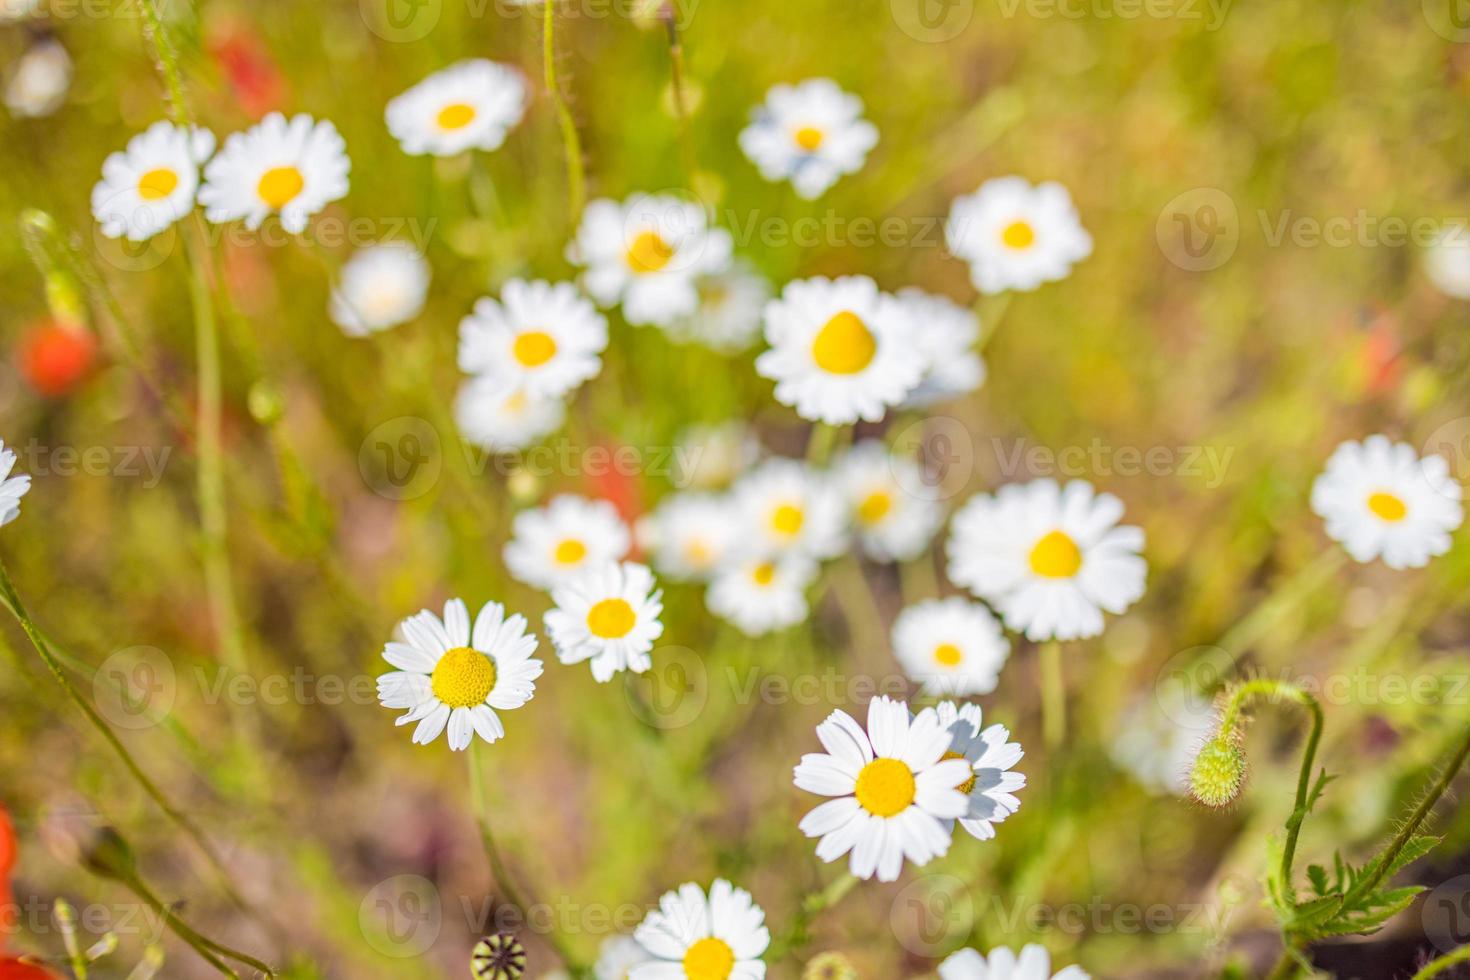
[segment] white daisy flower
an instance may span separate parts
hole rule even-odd
[[[878,139],[877,127],[862,118],[863,100],[844,91],[830,79],[816,77],[793,86],[780,83],[768,91],[765,103],[752,112],[752,121],[739,135],[740,148],[768,181],[790,180],[800,197],[812,200],[822,195],[842,176],[858,172]]]
[[[92,212],[104,236],[111,238],[126,236],[130,241],[146,241],[187,215],[193,208],[199,183],[199,166],[214,151],[214,136],[208,130],[179,127],[161,120],[130,139],[125,150],[111,153],[103,163],[101,180],[94,186],[91,197]]]
[[[304,231],[311,216],[348,193],[350,164],[343,139],[332,122],[300,113],[288,121],[281,113],[271,113],[250,130],[229,135],[222,149],[205,167],[205,183],[197,195],[208,219],[218,224],[241,219],[251,231],[259,228],[269,214],[279,213],[282,226],[293,235]]]
[[[533,396],[560,397],[598,374],[602,365],[600,355],[608,343],[607,321],[572,284],[512,279],[503,285],[500,301],[486,297],[475,302],[474,311],[461,322],[458,360],[461,370],[498,383],[508,389],[523,389]]]
[[[652,563],[659,573],[677,580],[705,581],[723,565],[737,546],[740,531],[731,502],[726,498],[710,494],[690,492],[672,495],[637,523],[637,537],[641,548],[652,555]]]
[[[751,894],[723,879],[715,880],[707,895],[697,884],[687,883],[661,897],[658,910],[650,911],[634,933],[636,941],[651,955],[651,961],[633,966],[628,974],[629,980],[763,980],[767,966],[761,959],[771,942],[763,910],[753,902]]]
[[[1441,234],[1429,249],[1424,258],[1426,272],[1433,283],[1440,291],[1455,299],[1470,299],[1470,233],[1462,226]]]
[[[601,944],[598,957],[593,967],[594,980],[629,980],[633,967],[650,961],[650,955],[633,937],[624,935],[615,935],[604,940]]]
[[[796,551],[816,559],[830,558],[843,551],[846,543],[843,515],[839,496],[829,480],[798,460],[779,458],[764,462],[741,478],[732,490],[739,513],[744,550],[757,557]]]
[[[674,341],[697,343],[721,353],[734,354],[748,349],[759,336],[763,309],[771,294],[769,282],[742,262],[726,271],[700,277],[696,282],[699,299],[698,309],[689,316],[677,318],[666,326],[665,331]]]
[[[422,254],[410,244],[390,241],[360,249],[342,266],[339,281],[331,290],[328,314],[347,336],[360,337],[410,321],[420,314],[425,304],[431,275],[429,264]]]
[[[621,302],[625,320],[634,325],[651,324],[664,325],[695,312],[700,299],[696,283],[701,277],[729,269],[733,244],[728,231],[709,227],[706,211],[697,204],[662,195],[636,195],[622,204],[602,198],[587,204],[575,241],[568,249],[568,260],[587,269],[584,279],[588,292],[604,307]]]
[[[412,741],[416,744],[431,744],[447,726],[450,749],[457,751],[467,749],[475,733],[490,744],[504,736],[504,728],[495,710],[516,710],[533,698],[536,678],[543,672],[542,662],[532,656],[539,644],[535,635],[526,632],[527,621],[518,613],[507,618],[502,604],[487,601],[474,621],[473,631],[465,603],[457,598],[445,603],[443,621],[426,609],[400,622],[398,630],[404,642],[389,641],[382,655],[396,670],[378,677],[379,703],[390,709],[409,709],[395,723],[400,726],[417,722]]]
[[[806,620],[809,611],[806,590],[817,577],[819,567],[809,558],[796,552],[778,556],[746,560],[725,569],[715,576],[706,593],[706,604],[713,613],[732,623],[748,636],[758,636],[794,626]]]
[[[673,484],[680,488],[716,489],[725,488],[760,457],[760,445],[750,426],[739,419],[718,424],[690,426],[679,434],[675,446]]]
[[[1051,971],[1051,960],[1049,952],[1039,944],[1028,944],[1022,948],[1019,958],[1010,948],[999,947],[991,951],[988,959],[973,948],[961,950],[948,957],[938,968],[939,980],[1090,980],[1090,976],[1078,966],[1069,966],[1053,975]]]
[[[551,592],[556,607],[545,614],[545,624],[562,664],[576,664],[590,659],[593,677],[603,683],[624,669],[641,674],[650,668],[653,643],[662,635],[662,591],[656,588],[653,573],[642,564],[609,562],[588,569]]]
[[[474,59],[461,62],[433,74],[388,102],[385,113],[387,128],[409,155],[451,156],[471,149],[493,151],[502,145],[509,130],[523,118],[527,100],[527,86],[517,70],[486,59]]]
[[[864,552],[878,562],[900,562],[915,559],[925,552],[943,520],[943,509],[935,493],[923,493],[925,486],[921,469],[913,460],[895,456],[878,440],[865,440],[844,453],[834,467],[835,484],[845,501],[848,514]]]
[[[27,474],[11,476],[18,457],[14,450],[6,449],[3,440],[0,440],[0,527],[10,523],[19,516],[21,500],[30,489],[31,476]]]
[[[610,502],[563,494],[552,499],[544,508],[522,511],[512,521],[512,536],[504,548],[503,557],[507,568],[516,579],[535,588],[551,590],[570,581],[586,570],[621,560],[629,551],[632,541],[629,529]]]
[[[867,732],[847,713],[835,710],[815,731],[827,752],[804,755],[794,774],[797,788],[834,798],[812,810],[798,825],[806,837],[820,837],[815,854],[828,863],[850,852],[849,871],[859,879],[897,880],[905,857],[919,867],[946,853],[952,840],[945,823],[965,816],[970,804],[959,788],[971,777],[970,765],[962,758],[945,758],[953,737],[932,710],[911,718],[906,703],[879,696],[869,703]]]
[[[52,115],[65,103],[73,75],[73,63],[65,47],[55,39],[44,39],[32,45],[21,55],[5,89],[5,105],[16,118],[39,118]]]
[[[1109,756],[1117,766],[1130,774],[1146,789],[1155,794],[1170,794],[1183,798],[1189,797],[1189,772],[1201,748],[1219,729],[1219,715],[1210,698],[1186,693],[1172,686],[1161,686],[1126,712],[1109,743]]]
[[[921,690],[928,695],[962,697],[993,692],[998,684],[999,674],[1010,654],[1010,644],[993,615],[984,606],[957,596],[920,601],[903,609],[895,620],[892,629],[892,642],[895,655],[908,677],[921,685]]]
[[[456,397],[454,408],[456,422],[465,439],[475,445],[494,451],[508,451],[525,448],[560,428],[565,419],[565,405],[560,398],[534,398],[521,391],[508,391],[498,382],[472,378],[463,384]]]
[[[907,308],[895,298],[880,292],[873,280],[865,276],[850,276],[832,280],[821,277],[787,283],[780,298],[768,304],[765,311],[765,337],[771,348],[757,357],[756,372],[776,382],[775,399],[794,408],[803,418],[835,424],[881,420],[887,408],[901,403],[920,382],[925,363],[913,338],[914,329]]]
[[[1435,454],[1420,458],[1410,444],[1391,442],[1385,435],[1374,435],[1361,442],[1346,441],[1337,447],[1311,489],[1311,509],[1325,520],[1327,535],[1340,543],[1357,562],[1368,562],[1380,557],[1391,569],[1417,568],[1450,549],[1452,533],[1463,523],[1462,488],[1451,476],[1446,459]]]
[[[945,297],[908,286],[897,293],[898,300],[908,309],[913,327],[913,341],[924,360],[924,372],[920,382],[904,402],[905,407],[921,408],[966,394],[979,388],[986,378],[986,365],[974,349],[980,334],[980,321],[973,311],[957,304]]]
[[[1022,177],[1010,176],[988,180],[975,193],[955,199],[946,227],[947,246],[954,255],[970,262],[972,282],[981,293],[992,294],[1010,290],[1029,291],[1046,282],[1067,278],[1073,265],[1092,254],[1092,239],[1083,226],[1066,188],[1052,181],[1034,187]]]
[[[1109,493],[1097,493],[1086,481],[1071,481],[1064,489],[1048,478],[1026,483],[1003,486],[996,495],[980,494],[970,500],[955,516],[947,548],[950,578],[996,607],[1008,628],[1023,632],[1030,640],[1070,640],[1098,635],[1104,627],[1103,611],[1120,614],[1143,594],[1148,565],[1140,554],[1145,541],[1141,528],[1116,525],[1123,513],[1122,501]]]
[[[966,831],[979,840],[989,840],[995,837],[994,825],[1003,821],[1018,810],[1021,800],[1014,794],[1026,786],[1026,775],[1011,770],[1025,754],[1020,745],[1009,741],[1009,731],[1001,724],[982,727],[982,712],[977,704],[958,705],[952,701],[945,701],[923,711],[937,713],[940,725],[951,733],[953,740],[943,759],[964,759],[970,765],[971,773],[957,788],[968,798],[968,812],[957,821]]]

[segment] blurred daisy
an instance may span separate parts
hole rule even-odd
[[[402,242],[386,242],[360,249],[341,267],[339,283],[332,288],[329,304],[329,316],[347,336],[360,337],[410,321],[419,315],[425,305],[430,279],[430,267],[421,253],[413,246]]]
[[[924,371],[920,383],[905,400],[905,407],[925,407],[977,390],[986,379],[985,363],[974,350],[980,334],[980,323],[974,312],[944,297],[927,293],[912,286],[897,292],[897,298],[908,310],[913,328],[914,343],[924,360]]]
[[[508,391],[498,382],[472,378],[462,386],[456,398],[454,408],[456,423],[466,440],[485,449],[500,451],[520,449],[532,444],[560,428],[565,419],[565,405],[560,398],[534,398],[521,391]]]
[[[970,765],[962,758],[944,758],[953,738],[933,710],[911,717],[906,703],[879,696],[869,703],[867,731],[842,710],[834,711],[815,731],[826,752],[804,755],[794,774],[797,788],[834,798],[814,809],[799,824],[807,837],[820,837],[815,854],[828,863],[850,852],[849,871],[859,879],[897,880],[905,857],[918,867],[947,852],[952,838],[944,823],[966,816],[968,798],[958,789],[971,777]]]
[[[45,39],[36,42],[21,55],[5,89],[5,105],[16,118],[38,118],[50,116],[63,106],[74,74],[72,61],[65,47],[55,39]]]
[[[662,632],[662,591],[656,588],[653,573],[642,564],[608,562],[588,569],[551,592],[556,607],[545,614],[546,628],[563,664],[576,664],[590,659],[593,677],[603,683],[625,668],[639,674],[651,667],[650,651]]]
[[[584,282],[589,293],[604,307],[621,302],[624,316],[628,323],[665,325],[695,312],[699,304],[698,278],[726,270],[731,263],[732,238],[724,229],[710,228],[705,210],[697,204],[662,195],[637,195],[620,204],[606,199],[593,200],[585,209],[575,242],[568,248],[568,260],[587,269]]]
[[[512,279],[503,286],[500,301],[485,297],[476,302],[473,313],[460,322],[459,362],[460,370],[496,381],[508,389],[523,389],[533,396],[562,396],[599,373],[608,338],[606,320],[572,284]]]
[[[400,726],[417,722],[412,742],[428,745],[447,727],[450,749],[466,750],[475,734],[491,744],[504,736],[504,728],[495,710],[516,710],[533,698],[536,678],[543,672],[542,662],[532,656],[538,645],[535,635],[526,633],[527,620],[518,613],[507,618],[502,604],[487,601],[474,621],[473,631],[465,603],[457,598],[445,603],[443,621],[426,609],[400,622],[398,631],[404,642],[389,641],[382,657],[397,670],[377,678],[380,704],[391,709],[409,709],[395,723]]]
[[[198,195],[209,221],[220,223],[243,219],[248,229],[257,230],[270,213],[279,213],[282,226],[293,235],[304,231],[311,216],[348,193],[350,162],[345,151],[345,143],[333,123],[300,113],[288,121],[281,113],[271,113],[248,131],[229,135],[222,149],[205,167],[205,182]]]
[[[838,496],[828,479],[814,472],[803,462],[783,458],[768,460],[741,478],[733,489],[746,549],[757,557],[796,551],[817,559],[830,558],[841,552],[845,545],[844,518]]]
[[[705,493],[679,493],[668,498],[638,523],[637,536],[640,546],[652,555],[652,563],[662,575],[679,580],[705,580],[726,561],[737,544],[739,529],[732,504],[725,498]]]
[[[768,181],[790,180],[800,197],[811,200],[820,196],[842,176],[858,172],[878,139],[877,128],[862,118],[863,100],[844,91],[831,79],[817,78],[793,85],[779,84],[768,91],[765,103],[752,112],[752,121],[739,135],[740,148]]]
[[[1009,290],[1030,291],[1043,283],[1067,278],[1073,265],[1092,253],[1092,239],[1083,227],[1066,188],[1053,181],[1034,186],[1021,177],[1011,176],[988,180],[974,193],[955,200],[945,229],[950,252],[970,263],[972,282],[981,293],[991,294]]]
[[[997,608],[1007,626],[1034,640],[1070,640],[1097,635],[1104,627],[1103,611],[1120,614],[1143,594],[1148,565],[1141,556],[1145,534],[1137,527],[1116,525],[1123,513],[1122,501],[1109,493],[1098,493],[1085,481],[1075,480],[1063,488],[1051,479],[1003,486],[996,495],[976,495],[956,514],[947,546],[950,578]]]
[[[522,119],[527,101],[526,85],[519,71],[486,59],[466,60],[433,74],[387,103],[385,115],[388,129],[409,155],[451,156],[472,149],[490,151],[502,146],[508,131]]]
[[[678,488],[716,489],[725,487],[757,460],[760,454],[760,446],[750,426],[740,419],[717,424],[691,426],[680,433],[675,447],[673,483]]]
[[[912,337],[914,329],[907,309],[894,297],[881,293],[872,279],[864,276],[850,276],[832,280],[821,277],[787,283],[780,298],[768,304],[765,311],[765,337],[771,348],[757,357],[756,372],[776,382],[775,399],[794,408],[803,418],[835,424],[881,420],[887,407],[901,403],[920,382],[924,361]]]
[[[31,479],[30,475],[11,476],[18,457],[15,451],[5,448],[4,442],[0,439],[0,527],[10,523],[19,516],[21,500],[30,489]]]
[[[716,879],[707,894],[697,884],[687,883],[661,897],[658,910],[650,911],[634,933],[636,941],[650,954],[650,961],[633,966],[628,974],[630,980],[761,980],[766,976],[766,964],[760,960],[770,943],[763,910],[754,903],[751,894],[723,879]]]
[[[40,7],[40,0],[0,0],[0,22],[24,19],[37,13]]]
[[[1055,974],[1051,974],[1051,961],[1049,952],[1039,944],[1027,944],[1018,956],[1008,948],[1000,947],[991,951],[988,959],[976,950],[964,949],[953,954],[940,964],[938,970],[939,980],[1090,980],[1089,975],[1077,966],[1069,966]]]
[[[1463,227],[1457,227],[1440,235],[1430,247],[1424,258],[1426,272],[1433,283],[1440,291],[1455,299],[1470,299],[1470,233]]]
[[[593,967],[594,980],[629,980],[632,968],[640,964],[649,962],[651,958],[647,951],[631,936],[615,935],[604,940],[601,944],[598,957]]]
[[[512,536],[504,548],[504,561],[511,574],[520,581],[535,588],[550,590],[569,581],[587,569],[619,561],[631,548],[631,533],[610,502],[563,494],[552,499],[543,509],[521,511],[512,521]]]
[[[727,271],[700,277],[696,283],[700,303],[693,314],[675,319],[665,329],[675,341],[697,343],[722,353],[736,353],[748,349],[759,336],[763,308],[770,297],[770,286],[766,279],[743,264],[737,264]]]
[[[888,562],[912,560],[924,553],[943,519],[943,510],[936,496],[927,490],[920,467],[912,460],[892,455],[884,444],[876,440],[865,440],[846,452],[834,467],[835,484],[845,500],[846,508],[864,552],[874,560]]]
[[[1010,655],[1010,644],[993,615],[984,606],[957,596],[920,601],[903,609],[893,623],[892,642],[895,655],[908,677],[919,683],[924,693],[933,696],[945,695],[959,697],[990,693],[996,688],[1001,670]]]
[[[131,241],[145,241],[164,230],[192,211],[199,183],[199,167],[213,151],[215,140],[209,130],[180,128],[161,120],[130,139],[125,150],[111,153],[103,163],[101,180],[94,186],[91,197],[92,212],[104,236],[111,238],[126,236]]]
[[[815,562],[802,554],[787,554],[773,557],[745,560],[718,573],[706,593],[706,604],[712,612],[733,624],[748,636],[757,636],[791,627],[804,621],[810,611],[805,591],[817,577],[818,569]]]
[[[1435,454],[1420,458],[1410,444],[1391,442],[1385,435],[1374,435],[1361,442],[1346,441],[1337,447],[1311,489],[1311,509],[1325,520],[1327,535],[1340,543],[1357,562],[1368,562],[1380,557],[1391,569],[1417,568],[1450,549],[1451,535],[1463,522],[1462,489],[1450,474],[1447,460]]]
[[[952,701],[945,701],[932,708],[925,708],[923,712],[935,712],[942,727],[951,733],[953,739],[944,759],[964,759],[971,766],[971,775],[957,788],[968,797],[968,812],[959,819],[959,825],[977,839],[988,840],[995,838],[994,824],[1001,822],[1018,810],[1021,801],[1015,794],[1026,785],[1026,775],[1011,770],[1024,755],[1020,744],[1009,742],[1009,731],[999,723],[982,729],[982,711],[976,704],[957,705]]]
[[[1173,686],[1159,685],[1150,696],[1142,699],[1125,714],[1109,742],[1109,756],[1118,767],[1132,775],[1144,788],[1155,794],[1171,794],[1183,798],[1189,795],[1189,772],[1200,750],[1219,730],[1219,716],[1211,698],[1184,692]]]

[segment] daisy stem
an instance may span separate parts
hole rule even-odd
[[[200,955],[226,975],[236,978],[238,974],[218,959],[222,956],[246,965],[268,977],[274,977],[275,973],[267,964],[249,955],[207,938],[192,928],[174,913],[172,906],[166,905],[158,898],[136,873],[121,878],[122,883],[147,905],[163,918],[169,928]]]
[[[1063,743],[1066,731],[1066,693],[1062,662],[1060,641],[1050,639],[1042,645],[1039,652],[1039,662],[1041,678],[1044,741],[1049,750],[1055,750]]]
[[[976,353],[983,352],[995,334],[1012,300],[1013,292],[1008,290],[997,294],[982,295],[976,305],[976,313],[980,323],[980,333],[975,346]]]
[[[690,190],[694,192],[694,182],[697,169],[697,159],[693,142],[684,83],[684,50],[677,23],[678,9],[675,2],[668,0],[660,8],[660,16],[665,23],[670,55],[672,100],[678,126],[678,135],[683,165]]]
[[[1234,659],[1272,631],[1286,615],[1333,575],[1343,564],[1345,552],[1335,547],[1325,551],[1294,573],[1266,599],[1228,630],[1216,645]]]
[[[585,196],[583,162],[580,141],[571,111],[562,91],[556,68],[556,54],[554,28],[555,20],[555,0],[544,0],[543,33],[543,55],[545,83],[555,107],[567,163],[568,204],[571,224],[575,225],[580,218]]]
[[[839,428],[829,423],[819,421],[811,428],[806,453],[806,462],[812,466],[824,466],[829,462],[838,439]]]
[[[145,0],[141,5],[143,13],[143,34],[154,54],[158,69],[166,85],[171,112],[177,125],[190,126],[191,120],[183,92],[182,77],[179,68],[177,54],[168,35],[158,8],[159,0]]]

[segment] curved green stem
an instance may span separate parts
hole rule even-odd
[[[575,225],[580,219],[585,197],[585,181],[580,141],[571,111],[562,91],[556,68],[556,52],[554,35],[555,13],[555,0],[544,0],[543,35],[543,54],[545,83],[554,103],[567,163],[568,200],[571,223]]]
[[[1462,963],[1470,961],[1470,944],[1467,944],[1431,961],[1413,975],[1412,980],[1429,980]]]

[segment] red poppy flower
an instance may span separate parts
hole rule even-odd
[[[17,959],[0,959],[0,980],[57,980],[57,975],[40,966]]]
[[[96,360],[97,343],[94,334],[83,326],[54,319],[48,319],[31,328],[21,340],[17,353],[21,373],[29,385],[38,392],[49,397],[58,397],[69,393],[91,372]]]

